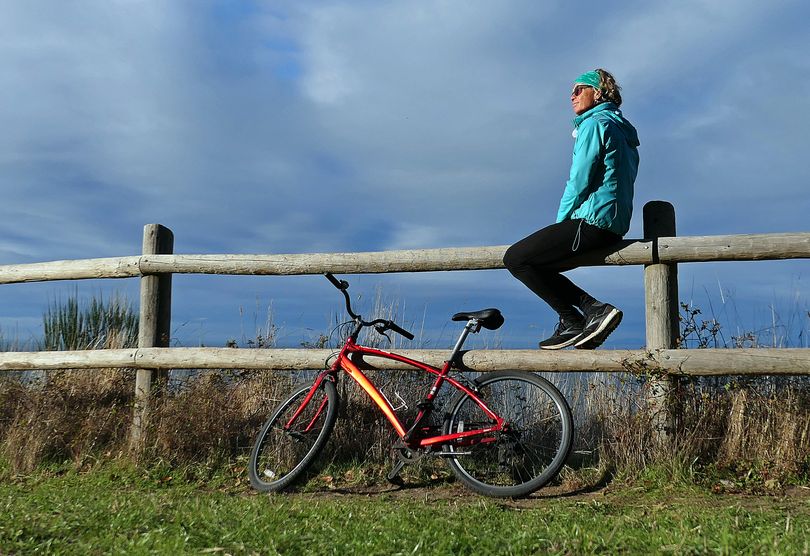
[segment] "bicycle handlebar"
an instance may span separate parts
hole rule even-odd
[[[349,285],[345,280],[338,280],[333,274],[329,273],[325,273],[326,278],[338,289],[342,291],[348,289]]]
[[[392,321],[388,320],[389,321],[385,321],[385,327],[405,337],[409,340],[414,340],[414,335],[408,331],[402,328]]]
[[[390,320],[379,319],[369,322],[364,321],[361,317],[352,311],[350,297],[347,291],[349,286],[348,282],[344,280],[338,280],[332,273],[325,273],[326,278],[344,295],[347,310],[348,314],[362,326],[374,326],[377,331],[382,333],[386,330],[391,330],[405,337],[410,340],[414,340],[414,335]],[[376,325],[382,325],[379,327]]]

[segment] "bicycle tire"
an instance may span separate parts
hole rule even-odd
[[[311,382],[295,388],[292,394],[276,408],[271,416],[262,427],[252,448],[249,464],[249,474],[251,486],[255,489],[264,492],[273,492],[282,490],[291,486],[305,474],[322,450],[332,432],[337,416],[339,400],[335,384],[329,379],[322,381],[319,388],[291,428],[285,431],[283,427],[300,407],[312,386]],[[325,400],[325,407],[321,407]]]
[[[481,376],[475,380],[479,396],[497,414],[508,421],[508,429],[468,446],[458,443],[445,446],[445,452],[458,453],[458,456],[448,456],[448,463],[457,478],[474,491],[487,496],[516,498],[526,496],[547,484],[557,475],[565,463],[570,451],[573,439],[573,418],[567,402],[557,388],[544,378],[531,373],[519,371],[498,371]],[[445,435],[490,426],[494,423],[468,394],[460,392],[451,402],[445,421]]]

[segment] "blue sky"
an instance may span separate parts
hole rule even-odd
[[[671,2],[401,1],[57,1],[33,0],[0,4],[0,117],[4,131],[0,139],[0,264],[138,254],[143,225],[158,222],[174,230],[176,253],[298,253],[509,244],[553,221],[572,155],[570,88],[573,77],[596,66],[611,70],[623,87],[623,112],[639,130],[641,162],[630,237],[641,237],[641,206],[659,198],[675,204],[680,235],[810,231],[806,132],[810,122],[809,5],[804,1],[764,2],[723,0]],[[335,291],[320,277],[226,277],[177,275],[173,295],[174,337],[182,345],[221,345],[229,338],[250,337],[271,313],[282,344],[296,345],[326,330],[341,306]],[[430,345],[447,345],[455,331],[446,318],[455,311],[500,306],[508,320],[502,331],[481,340],[506,347],[531,347],[554,327],[555,315],[504,271],[348,277],[363,309],[370,309],[377,291],[397,308],[401,321],[431,337]],[[790,336],[792,345],[807,345],[808,261],[680,265],[680,297],[719,317],[728,335],[777,323],[777,334]],[[137,301],[137,280],[9,285],[0,286],[0,336],[25,341],[38,336],[47,303],[77,292],[83,297],[120,291]],[[644,344],[642,268],[578,268],[570,276],[595,296],[623,308],[626,319],[605,346],[635,348]]]

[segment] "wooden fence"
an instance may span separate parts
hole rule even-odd
[[[52,352],[0,352],[0,370],[137,368],[134,437],[139,437],[147,399],[155,376],[169,369],[194,368],[237,368],[283,370],[321,368],[329,350],[289,349],[244,350],[209,348],[168,348],[171,314],[171,275],[181,273],[244,275],[300,275],[330,272],[341,274],[503,269],[502,258],[507,246],[432,249],[355,253],[256,255],[173,255],[173,235],[167,228],[154,224],[145,226],[142,255],[136,256],[0,266],[0,284],[61,280],[141,277],[139,348],[135,349]],[[644,206],[644,239],[626,240],[607,249],[586,254],[575,261],[581,266],[608,265],[644,265],[646,332],[646,350],[543,351],[535,350],[471,350],[463,355],[463,365],[471,370],[487,371],[505,368],[551,372],[602,371],[606,372],[645,371],[659,377],[654,383],[653,405],[658,404],[661,430],[666,430],[669,419],[667,405],[672,375],[810,375],[810,349],[785,349],[683,350],[676,348],[678,328],[677,264],[687,262],[768,260],[810,258],[810,233],[760,234],[676,237],[674,209],[669,203],[654,201]],[[447,352],[432,350],[403,350],[405,354],[440,365]],[[379,360],[377,368],[398,368],[397,363]]]

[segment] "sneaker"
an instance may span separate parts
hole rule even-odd
[[[586,317],[584,329],[581,335],[577,340],[575,344],[575,348],[580,349],[593,349],[601,345],[613,330],[615,330],[621,322],[623,314],[620,310],[609,304],[598,303],[592,307],[592,309]]]
[[[540,349],[553,350],[561,349],[572,345],[579,340],[583,333],[583,321],[571,323],[566,323],[561,319],[555,330],[553,335],[547,339],[539,342]]]

